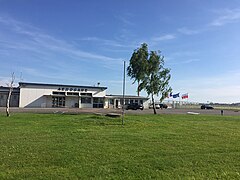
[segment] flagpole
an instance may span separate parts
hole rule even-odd
[[[180,92],[179,95],[179,108],[181,108],[180,101]]]
[[[125,66],[126,62],[124,60],[124,69],[123,82],[123,99],[122,112],[122,127],[124,124],[124,111],[125,107],[124,109],[125,103]]]

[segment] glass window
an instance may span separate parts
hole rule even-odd
[[[91,104],[91,98],[89,97],[81,97],[81,103],[86,104]]]
[[[65,97],[52,97],[52,107],[65,107]]]
[[[104,107],[104,103],[103,105],[104,101],[104,98],[93,98],[93,108],[103,108]]]
[[[92,97],[92,94],[90,93],[81,93],[81,96],[87,96]]]
[[[55,95],[65,95],[65,92],[61,92],[53,91],[52,94]]]
[[[78,96],[79,96],[79,93],[75,92],[67,92],[67,95]]]
[[[114,103],[114,99],[110,99],[110,104],[113,105]]]
[[[120,102],[121,106],[123,103],[123,99],[121,99]]]
[[[93,103],[103,103],[103,98],[93,98]]]

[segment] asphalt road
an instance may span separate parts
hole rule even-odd
[[[80,109],[74,108],[10,108],[10,113],[52,113],[77,114],[88,113],[99,114],[116,113],[121,114],[123,110],[119,109],[107,109],[87,108]],[[160,114],[192,114],[197,113],[202,114],[217,115],[221,115],[221,111],[215,109],[211,110],[193,109],[157,109],[157,113]],[[125,110],[125,114],[153,114],[153,109],[145,109],[143,110]],[[232,116],[232,115],[236,116],[240,116],[240,111],[228,110],[224,110],[223,114],[228,116]],[[0,111],[1,113],[5,113],[5,108],[0,107]]]

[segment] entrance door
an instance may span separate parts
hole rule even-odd
[[[65,97],[52,97],[52,107],[65,107]]]
[[[119,100],[116,100],[116,108],[118,108],[119,104]]]

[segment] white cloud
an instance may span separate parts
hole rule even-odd
[[[180,61],[176,61],[172,62],[172,60],[169,60],[168,64],[171,65],[177,65],[184,64],[188,64],[200,61],[200,59],[186,59],[188,60]]]
[[[130,26],[135,25],[132,21],[129,20],[130,18],[129,19],[130,15],[126,15],[124,16],[116,16],[117,19],[121,21],[119,22],[121,22],[125,25],[127,26],[128,25],[132,25]]]
[[[22,49],[26,49],[30,51],[33,51],[46,54],[46,52],[50,52],[51,53],[53,52],[61,54],[64,53],[66,56],[73,57],[79,61],[83,61],[88,60],[95,61],[97,60],[104,64],[104,66],[109,65],[107,64],[115,63],[117,64],[122,62],[122,58],[114,58],[90,52],[83,51],[79,49],[72,44],[61,39],[58,39],[50,35],[31,25],[17,21],[11,18],[7,17],[0,17],[0,23],[7,27],[12,31],[17,34],[23,35],[21,40],[18,40],[21,42],[16,43],[14,39],[8,39],[8,44],[4,47],[9,48]],[[114,44],[114,42],[107,42],[110,43]]]
[[[85,37],[83,38],[77,39],[83,41],[96,42],[100,44],[102,47],[102,45],[116,47],[125,48],[129,48],[129,47],[133,48],[133,45],[124,43],[117,41],[105,39],[100,38],[96,37]]]
[[[203,30],[199,29],[197,30],[191,29],[184,27],[183,28],[179,28],[178,31],[179,32],[186,35],[192,35],[201,33]]]
[[[157,37],[152,38],[153,41],[162,41],[175,39],[177,37],[173,34],[167,34],[165,35],[164,35]]]
[[[209,24],[212,26],[222,26],[229,23],[239,22],[240,20],[240,10],[239,8],[237,9],[227,9],[220,11],[217,12],[220,14],[219,17],[218,17]]]

